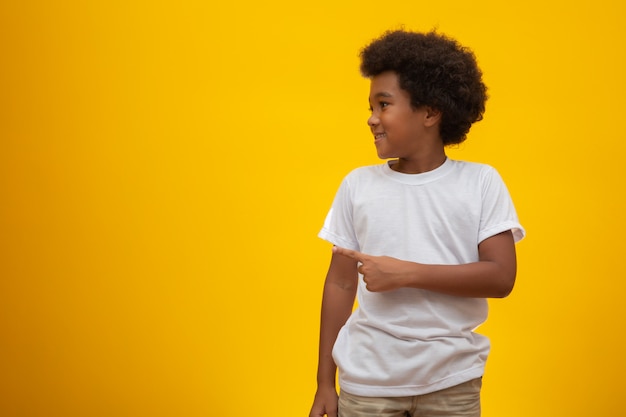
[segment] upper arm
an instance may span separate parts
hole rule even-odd
[[[482,241],[478,246],[479,254],[479,260],[482,262],[492,262],[498,269],[498,280],[502,289],[502,296],[506,296],[513,288],[515,282],[517,267],[515,244],[512,232],[509,230],[490,237]]]
[[[358,280],[357,261],[346,256],[333,253],[326,279],[326,284],[332,284],[342,289],[356,291]]]

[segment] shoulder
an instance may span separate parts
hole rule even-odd
[[[388,164],[386,163],[384,164],[380,164],[363,166],[355,168],[347,175],[366,175],[379,172],[383,170],[383,168]]]
[[[452,160],[453,166],[452,170],[458,175],[464,177],[471,177],[480,179],[484,180],[494,178],[499,178],[500,176],[497,170],[492,166],[484,163],[464,161],[456,160]]]
[[[380,164],[378,165],[364,166],[352,169],[342,180],[339,187],[339,192],[352,197],[370,192],[372,190],[382,188],[389,181],[384,172],[384,165]]]
[[[379,177],[384,171],[385,164],[379,164],[375,165],[363,166],[355,168],[351,171],[345,176],[344,181],[350,182],[353,181],[359,181],[370,178],[375,177]]]
[[[452,160],[453,165],[455,169],[460,170],[464,170],[470,172],[478,172],[496,170],[492,166],[484,163],[474,162],[459,160]]]

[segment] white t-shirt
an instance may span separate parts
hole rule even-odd
[[[464,264],[478,261],[478,243],[503,231],[512,230],[516,243],[526,234],[519,222],[508,191],[497,171],[488,165],[457,161],[448,159],[439,168],[422,174],[404,174],[393,171],[387,163],[355,169],[342,182],[319,236],[333,244],[372,255],[383,255],[426,264]],[[339,381],[342,390],[360,396],[404,396],[419,395],[450,387],[482,376],[490,346],[488,338],[473,332],[487,317],[487,300],[480,298],[457,297],[419,289],[403,288],[392,291],[376,293],[368,291],[359,276],[358,307],[340,331],[333,349],[333,357],[339,369]]]

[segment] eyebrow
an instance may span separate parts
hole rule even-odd
[[[368,102],[372,103],[371,102],[372,100],[383,97],[384,98],[391,98],[394,96],[390,93],[386,92],[382,91],[384,92],[380,92],[376,93],[373,97],[368,97]]]

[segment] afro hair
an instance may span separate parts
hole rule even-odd
[[[473,123],[482,119],[487,98],[487,89],[482,80],[482,73],[477,64],[473,52],[447,36],[432,31],[427,33],[411,32],[400,30],[387,32],[367,45],[360,53],[361,62],[360,69],[363,76],[370,78],[387,71],[392,71],[397,74],[400,88],[410,93],[412,107],[428,106],[442,112],[440,132],[444,145],[458,144],[464,141]]]

